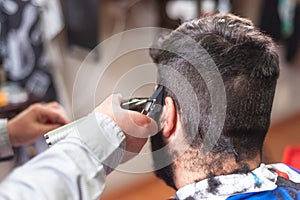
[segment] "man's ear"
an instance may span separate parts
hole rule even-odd
[[[162,122],[161,126],[163,127],[162,134],[163,132],[164,137],[168,138],[172,136],[174,132],[174,130],[176,126],[177,117],[175,104],[172,98],[170,97],[166,97],[165,100],[165,104],[163,108],[162,118]]]

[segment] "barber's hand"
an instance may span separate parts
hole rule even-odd
[[[69,120],[63,108],[56,102],[44,104],[37,103],[32,105],[12,119],[8,121],[8,133],[10,140],[11,144],[15,147],[32,143],[38,139],[43,135],[48,132],[61,126],[69,122]]]
[[[123,109],[120,106],[122,98],[120,94],[114,94],[109,97],[99,106],[95,110],[95,112],[99,112],[106,115],[112,119],[121,128],[124,133],[126,137],[126,151],[123,158],[122,162],[126,162],[138,154],[147,141],[148,137],[156,134],[158,129],[155,121],[147,116],[137,112]]]

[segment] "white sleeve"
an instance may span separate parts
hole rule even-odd
[[[120,162],[123,156],[125,144],[125,136],[117,125],[109,118],[104,115],[93,113],[72,128],[72,132],[64,139],[46,151],[37,156],[11,173],[0,185],[0,199],[25,199],[73,200],[83,200],[98,199],[103,191],[105,183],[105,178],[110,168],[116,167]]]
[[[4,160],[12,157],[14,154],[9,138],[7,130],[7,119],[0,119],[0,160]]]

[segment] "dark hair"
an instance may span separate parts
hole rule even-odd
[[[225,123],[218,141],[214,146],[212,152],[229,154],[234,155],[237,160],[242,160],[254,158],[261,151],[264,139],[270,124],[270,116],[277,79],[279,75],[279,61],[278,56],[275,50],[275,46],[271,38],[263,34],[257,29],[253,25],[251,21],[229,14],[216,14],[187,22],[183,24],[164,38],[155,46],[150,50],[150,54],[154,61],[158,66],[158,83],[166,87],[165,96],[171,96],[175,102],[176,107],[182,118],[184,126],[188,135],[194,134],[189,127],[191,123],[197,123],[197,129],[195,135],[191,144],[191,148],[197,148],[201,145],[210,124],[214,122],[212,118],[212,110],[211,97],[207,85],[208,84],[195,66],[182,56],[168,50],[180,47],[199,62],[201,67],[211,68],[208,61],[211,58],[219,71],[225,87],[227,105]],[[193,39],[198,46],[206,50],[208,54],[195,55],[191,45],[186,44],[185,39],[181,40],[175,39],[180,33],[188,36]],[[184,88],[180,80],[171,74],[170,69],[173,69],[191,85],[193,91]],[[200,118],[194,118],[193,113],[197,111]],[[197,101],[191,100],[194,93],[197,97]],[[181,88],[175,91],[171,88]],[[216,77],[212,76],[211,81]],[[198,106],[199,110],[195,109]]]

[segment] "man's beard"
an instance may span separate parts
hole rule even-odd
[[[165,146],[168,144],[163,140],[162,130],[155,135],[151,137],[151,141],[152,155],[154,166],[155,171],[154,171],[156,176],[161,179],[168,185],[176,190],[178,190],[177,189],[174,182],[174,174],[173,170],[172,157]]]

